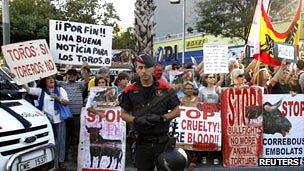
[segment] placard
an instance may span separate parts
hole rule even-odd
[[[120,107],[109,108],[99,109],[99,115],[89,112],[85,108],[82,110],[81,119],[80,138],[78,152],[78,171],[88,171],[93,170],[97,171],[112,170],[121,170],[121,171],[125,169],[126,147],[126,125],[124,121],[120,118]]]
[[[16,43],[3,46],[2,47],[3,54],[7,64],[11,72],[17,77],[13,78],[18,85],[22,85],[48,76],[53,75],[57,73],[57,69],[54,62],[47,44],[46,40],[40,39],[42,40],[25,41],[27,42]]]
[[[264,127],[263,150],[263,158],[301,158],[301,165],[304,166],[304,101],[304,94],[298,94],[293,97],[287,94],[279,94],[277,95],[271,94],[267,95],[264,95],[263,110],[263,117],[264,115],[263,123]]]
[[[204,49],[204,55],[203,59],[204,63],[204,72],[205,74],[216,73],[228,73],[228,45],[223,45],[214,43],[210,43],[208,44],[204,44],[203,51]]]
[[[81,65],[85,62],[87,62],[89,66],[110,66],[112,57],[112,34],[113,28],[108,26],[87,24],[81,23],[54,20],[50,20],[50,47],[51,53],[56,63],[64,64],[77,65]]]
[[[175,137],[177,137],[177,146],[187,150],[202,151],[221,151],[221,120],[220,116],[219,105],[214,103],[201,103],[199,108],[193,107],[180,106],[180,117],[175,118],[175,122],[177,122],[175,129],[176,133],[175,132]]]
[[[258,165],[258,158],[262,158],[262,139],[263,135],[262,96],[262,89],[257,87],[253,88],[241,88],[243,89],[231,88],[226,89],[222,92],[221,101],[222,126],[223,142],[223,166],[228,167],[247,166],[246,167]]]

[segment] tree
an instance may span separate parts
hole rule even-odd
[[[79,22],[93,24],[100,24],[110,26],[117,27],[117,21],[120,20],[115,9],[113,5],[113,3],[109,3],[105,2],[104,4],[100,4],[98,0],[76,0],[78,1],[72,0],[67,0],[67,1],[59,5],[60,10],[63,12],[63,19],[65,20]]]
[[[145,53],[152,54],[153,36],[153,32],[155,24],[153,17],[154,16],[154,12],[156,7],[154,3],[154,0],[136,0],[135,7],[135,16],[134,33],[135,37],[136,45],[135,49],[136,53]]]
[[[112,3],[108,3],[102,4],[98,3],[98,0],[78,0],[76,1],[72,0],[66,1],[62,4],[59,4],[54,1],[50,0],[15,0],[9,1],[10,9],[10,27],[11,43],[37,39],[45,39],[49,40],[49,20],[52,19],[73,21],[94,24],[102,24],[117,27],[116,21],[120,19],[117,15]],[[2,19],[2,10],[0,16]],[[2,36],[2,28],[0,32]],[[1,45],[3,43],[1,40]],[[56,4],[57,6],[53,5]]]
[[[133,32],[132,33],[133,28],[129,27],[126,31],[121,33],[117,32],[113,37],[112,44],[112,48],[115,49],[130,49],[135,50],[135,40]]]
[[[241,38],[246,41],[250,30],[251,24],[253,18],[256,2],[256,0],[205,0],[198,3],[198,10],[197,8],[198,16],[198,21],[196,25],[198,31],[203,33],[210,34],[217,36],[222,35],[220,36],[232,38],[236,37]]]
[[[49,19],[54,19],[58,17],[58,12],[55,7],[51,3],[50,1],[44,0],[16,0],[12,1],[9,1],[10,11],[10,31],[11,43],[19,42],[24,41],[36,39],[48,39],[49,33]],[[2,28],[1,30],[1,38],[2,36]],[[1,14],[0,13],[2,19],[2,12]],[[1,45],[3,43],[1,40]]]

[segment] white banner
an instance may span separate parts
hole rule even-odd
[[[208,74],[211,73],[228,73],[228,45],[225,45],[213,43],[208,43],[210,44],[204,44],[203,50],[204,50],[203,60],[204,62],[204,73]]]
[[[6,45],[2,47],[3,54],[7,64],[11,71],[16,77],[14,79],[18,85],[20,85],[52,75],[56,74],[57,70],[46,41],[47,40],[36,40],[18,43]]]
[[[54,20],[50,20],[50,49],[56,63],[65,64],[78,65],[82,65],[83,62],[87,62],[91,66],[110,66],[112,57],[112,34],[113,28],[108,26],[87,24],[81,23],[62,21]]]
[[[304,94],[298,94],[293,97],[291,95],[281,94],[279,95],[264,95],[263,120],[264,133],[263,144],[263,157],[268,158],[301,158],[301,165],[304,165]]]
[[[205,151],[217,151],[221,150],[221,119],[219,109],[216,104],[207,103],[203,104],[202,102],[199,109],[195,107],[190,107],[180,106],[180,117],[177,117],[175,121],[177,122],[176,130],[177,142],[177,146],[188,150]]]

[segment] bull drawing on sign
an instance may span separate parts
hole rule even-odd
[[[279,111],[280,104],[281,106],[282,99],[276,103],[272,105],[272,104],[268,102],[264,103],[262,110],[260,106],[252,106],[246,107],[246,116],[249,120],[249,123],[251,119],[256,119],[260,116],[262,115],[263,117],[263,133],[268,134],[273,134],[278,133],[282,134],[283,137],[285,137],[292,127],[291,123],[290,122],[286,117],[282,116],[280,109]]]
[[[123,153],[121,149],[117,147],[120,142],[121,144],[121,141],[119,140],[108,140],[103,138],[99,133],[99,131],[103,128],[89,127],[86,126],[87,132],[89,133],[90,143],[90,167],[93,167],[93,157],[98,157],[98,168],[100,167],[100,163],[103,156],[106,156],[110,158],[110,161],[107,167],[108,168],[110,168],[113,159],[117,161],[116,164],[115,169],[119,168],[118,167],[118,164],[121,163],[122,157],[123,157]]]
[[[280,109],[279,111],[280,104],[281,106],[282,98],[281,100],[274,104],[273,105],[268,102],[264,103],[263,108],[263,123],[264,133],[269,134],[281,133],[283,137],[285,137],[292,127],[291,123],[290,122],[286,117],[282,116]]]

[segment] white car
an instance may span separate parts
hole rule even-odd
[[[52,127],[48,119],[45,114],[33,106],[32,104],[21,98],[20,91],[21,89],[10,80],[9,76],[0,68],[0,142],[0,171],[22,171],[34,169],[37,170],[54,170],[54,158],[55,142]]]

